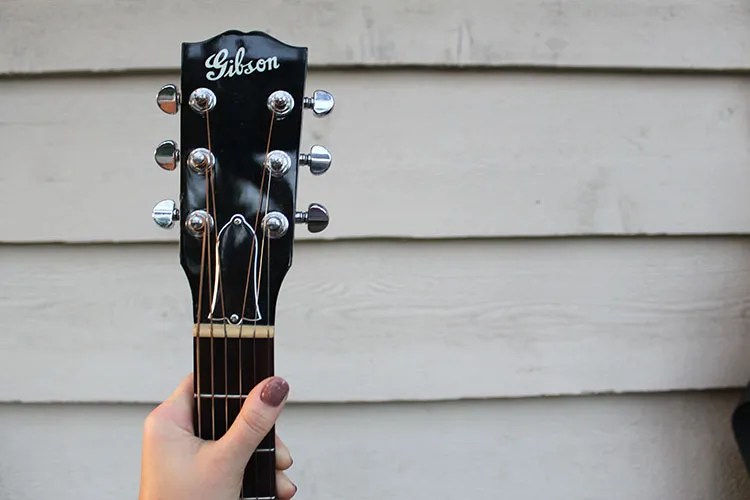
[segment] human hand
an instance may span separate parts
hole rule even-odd
[[[252,453],[274,425],[285,403],[289,388],[288,384],[280,377],[272,377],[261,382],[252,390],[243,405],[240,414],[223,437],[215,441],[202,440],[194,435],[193,418],[193,378],[191,374],[183,380],[171,396],[149,414],[144,423],[140,493],[138,500],[238,500],[240,492],[244,469]],[[292,466],[291,455],[282,441],[276,437],[276,473],[277,493],[279,500],[289,500],[298,490],[283,471]]]

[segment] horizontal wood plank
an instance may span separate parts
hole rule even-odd
[[[341,401],[431,400],[741,387],[750,377],[750,241],[745,239],[676,239],[533,241],[303,243],[296,249],[294,265],[281,293],[276,335],[277,371],[290,379],[294,402]],[[129,245],[125,246],[0,246],[0,317],[7,318],[0,334],[0,366],[17,376],[0,386],[0,401],[156,401],[191,368],[190,298],[174,245]]]
[[[502,498],[563,500],[578,499],[641,500],[688,499],[743,500],[750,496],[750,485],[726,422],[738,395],[733,392],[679,394],[391,405],[290,405],[283,413],[278,428],[295,460],[289,476],[299,486],[299,498],[346,499],[354,492],[358,500],[380,500],[391,497],[443,499],[449,491],[462,498]],[[114,500],[137,497],[142,422],[150,407],[131,405],[0,405],[0,428],[13,431],[3,433],[3,451],[0,455],[0,496],[7,499]]]
[[[309,88],[330,88],[338,98],[336,111],[324,120],[305,120],[303,150],[318,142],[332,149],[335,163],[324,177],[300,173],[299,206],[321,201],[331,211],[332,225],[317,238],[542,236],[621,234],[732,234],[750,232],[750,150],[747,146],[750,121],[750,77],[561,75],[524,73],[470,72],[406,72],[327,72],[311,74]],[[177,137],[177,118],[159,113],[154,103],[154,91],[175,75],[123,77],[0,80],[0,150],[7,152],[0,174],[0,198],[16,212],[0,219],[0,241],[139,241],[176,240],[178,232],[157,230],[148,215],[157,200],[178,195],[178,175],[160,170],[152,160],[153,148],[161,139]]]
[[[230,0],[163,0],[155,3],[144,0],[115,1],[79,0],[61,3],[53,0],[4,0],[0,5],[0,73],[32,73],[70,71],[99,71],[178,68],[180,42],[201,40],[229,29],[269,31],[288,43],[309,46],[313,66],[390,66],[399,65],[591,67],[710,69],[750,69],[750,7],[741,0],[599,0],[561,0],[553,3],[540,0],[368,0],[285,2]]]

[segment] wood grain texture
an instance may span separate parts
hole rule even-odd
[[[588,75],[484,72],[328,72],[311,74],[308,88],[327,87],[338,97],[336,111],[324,120],[305,119],[303,150],[318,142],[330,147],[334,155],[333,168],[322,178],[301,172],[299,206],[321,201],[331,211],[332,223],[318,238],[411,237],[415,238],[628,234],[711,234],[746,233],[750,228],[750,147],[750,79],[744,77]],[[14,166],[0,170],[0,197],[10,207],[22,208],[25,217],[5,217],[0,220],[0,241],[139,241],[176,240],[177,233],[159,230],[148,217],[155,201],[178,195],[178,175],[160,170],[153,161],[152,150],[159,141],[177,135],[177,120],[156,110],[153,92],[175,75],[160,76],[0,80],[0,148],[6,152],[5,164]]]
[[[296,460],[289,476],[300,486],[299,499],[350,500],[354,491],[358,500],[380,500],[384,498],[443,499],[454,493],[462,498],[511,498],[517,500],[634,500],[745,500],[750,494],[750,485],[729,432],[727,418],[737,397],[733,392],[634,396],[616,396],[503,401],[362,405],[291,405],[285,409],[278,428]],[[0,434],[4,443],[0,459],[0,497],[15,500],[54,498],[62,500],[117,500],[137,497],[140,458],[141,424],[150,407],[134,405],[0,405]]]
[[[592,67],[710,69],[747,69],[750,65],[750,7],[741,0],[599,0],[563,0],[555,2],[518,0],[383,0],[312,1],[164,0],[155,3],[144,0],[78,0],[61,3],[53,0],[4,0],[0,5],[0,73],[36,73],[54,71],[118,71],[132,69],[177,68],[180,42],[201,40],[228,29],[265,29],[291,44],[310,46],[311,63],[318,66],[390,66],[399,65]]]
[[[281,292],[276,337],[277,372],[291,380],[293,401],[317,402],[330,401],[432,400],[739,387],[749,380],[750,241],[743,239],[535,240],[531,241],[303,243],[295,250],[295,264]],[[191,323],[189,291],[177,263],[177,247],[172,245],[132,245],[120,246],[0,246],[0,317],[8,318],[0,336],[0,364],[7,373],[26,374],[0,384],[0,401],[156,401],[191,368]]]

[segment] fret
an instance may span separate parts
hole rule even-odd
[[[199,395],[194,393],[194,397],[209,398],[223,399],[221,398],[229,399],[245,399],[249,396],[246,394],[221,394],[219,393],[215,394],[207,393],[203,393]]]

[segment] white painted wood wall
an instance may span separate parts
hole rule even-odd
[[[156,169],[150,154],[159,140],[177,135],[178,123],[154,107],[154,93],[162,83],[176,81],[180,41],[202,39],[229,28],[268,30],[288,43],[310,46],[309,88],[327,87],[338,99],[331,118],[305,121],[303,144],[324,143],[336,154],[333,169],[321,179],[302,175],[299,202],[322,201],[332,210],[332,225],[323,235],[301,241],[281,299],[277,368],[292,384],[291,404],[278,428],[293,449],[301,500],[355,499],[747,500],[750,487],[730,432],[729,419],[741,386],[750,379],[750,5],[742,0],[385,0],[291,1],[1,0],[0,10],[0,200],[4,200],[0,229],[0,499],[118,500],[137,496],[141,419],[190,368],[189,296],[176,256],[175,234],[156,230],[148,217],[153,201],[177,195],[177,177]]]

